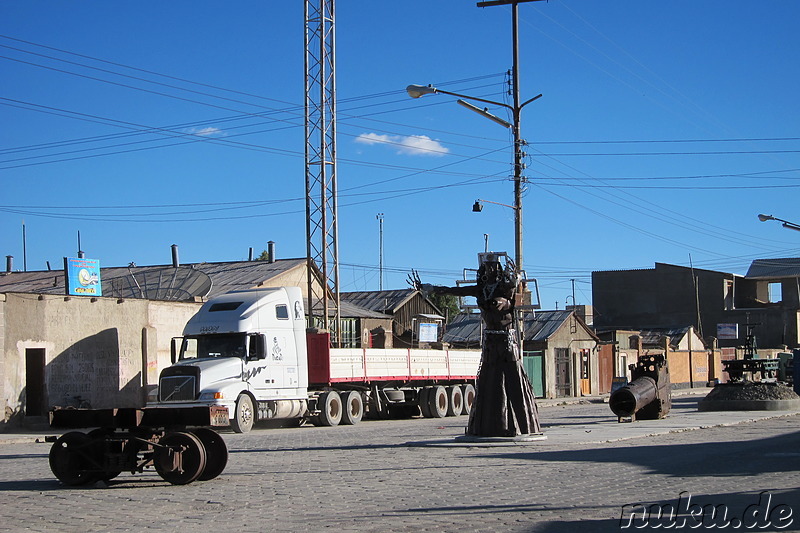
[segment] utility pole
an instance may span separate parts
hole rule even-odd
[[[576,307],[577,307],[577,305],[575,297],[575,279],[571,279],[572,288],[572,292],[573,306]]]
[[[24,218],[22,224],[22,230],[23,252],[23,271],[27,273],[27,247],[26,228]]]
[[[512,71],[511,78],[513,104],[512,108],[514,148],[514,173],[515,249],[515,258],[516,266],[519,271],[523,271],[523,224],[522,197],[524,190],[524,178],[522,172],[524,168],[523,160],[524,156],[523,147],[525,143],[521,137],[521,112],[523,107],[532,100],[520,104],[519,59],[518,16],[518,3],[542,0],[489,0],[476,3],[478,7],[486,7],[502,5],[510,5],[512,12]]]
[[[379,290],[383,291],[384,287],[383,283],[384,281],[384,250],[383,231],[383,227],[384,213],[379,213],[375,216],[379,222]]]

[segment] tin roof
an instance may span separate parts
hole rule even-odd
[[[757,259],[752,262],[744,279],[776,279],[800,277],[800,258],[777,258],[773,259]]]
[[[196,297],[211,297],[234,290],[249,289],[296,268],[305,266],[306,259],[280,259],[272,263],[265,261],[246,261],[186,264],[176,268],[171,265],[113,267],[101,267],[101,278],[103,295],[112,297],[184,300]],[[45,271],[12,272],[0,275],[0,292],[21,292],[55,294],[65,294],[64,270]]]
[[[343,302],[347,302],[369,310],[387,314],[394,314],[404,305],[416,295],[418,291],[411,288],[406,289],[375,291],[345,292],[340,293],[340,297]]]
[[[544,341],[551,337],[574,313],[566,310],[557,311],[538,311],[534,313],[526,313],[523,318],[524,341]],[[480,313],[461,313],[449,324],[443,338],[443,342],[456,343],[466,343],[475,344],[480,343],[482,329]]]
[[[461,313],[456,316],[451,323],[446,326],[446,330],[443,335],[442,342],[454,344],[466,344],[479,346],[481,342],[482,323],[481,314],[475,311],[470,313]]]
[[[556,332],[573,313],[572,311],[561,310],[557,311],[539,311],[535,313],[527,313],[523,320],[524,341],[542,341],[546,340]]]
[[[112,267],[101,267],[102,296],[122,298],[141,298],[172,301],[191,300],[197,297],[210,298],[235,290],[248,289],[265,286],[271,279],[298,268],[305,268],[306,258],[280,259],[274,262],[262,261],[245,261],[185,264],[176,268],[171,265]],[[64,275],[63,270],[0,273],[0,293],[10,292],[65,295]],[[389,318],[385,314],[364,308],[354,303],[343,300],[340,305],[341,316],[349,318]]]
[[[643,347],[655,347],[660,348],[664,338],[668,338],[670,346],[674,348],[678,346],[683,338],[689,333],[690,326],[683,327],[663,328],[653,328],[641,330],[640,335]],[[705,346],[706,344],[704,339],[700,338],[700,340]]]

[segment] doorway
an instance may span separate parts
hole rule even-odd
[[[570,354],[568,348],[556,348],[555,351],[556,375],[556,391],[557,397],[567,397],[572,395]]]
[[[25,377],[25,416],[45,416],[47,409],[45,394],[46,390],[45,383],[45,348],[25,348],[25,362],[26,366]]]

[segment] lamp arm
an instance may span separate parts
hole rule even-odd
[[[520,110],[528,104],[536,100],[537,100],[543,96],[544,95],[540,94],[526,101],[519,106]]]
[[[513,106],[500,102],[489,100],[467,95],[447,91],[436,88],[433,88],[434,92],[458,97],[466,99],[480,102],[503,107],[513,110]]]

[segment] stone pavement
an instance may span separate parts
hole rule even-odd
[[[466,418],[365,421],[356,426],[327,428],[258,429],[248,434],[224,434],[231,453],[226,471],[215,480],[172,487],[153,472],[135,475],[123,474],[108,484],[76,488],[63,487],[50,472],[47,458],[49,444],[4,441],[0,449],[0,531],[185,531],[193,529],[232,531],[458,531],[583,532],[620,530],[623,506],[642,504],[651,510],[686,507],[687,526],[722,525],[721,519],[741,530],[800,530],[800,415],[786,412],[697,412],[697,395],[675,395],[671,415],[665,420],[619,424],[605,403],[560,405],[541,401],[540,416],[547,440],[511,446],[445,446],[463,432]],[[670,525],[668,515],[660,520],[651,515],[633,520],[631,529]],[[712,518],[702,506],[714,506],[719,514]]]

